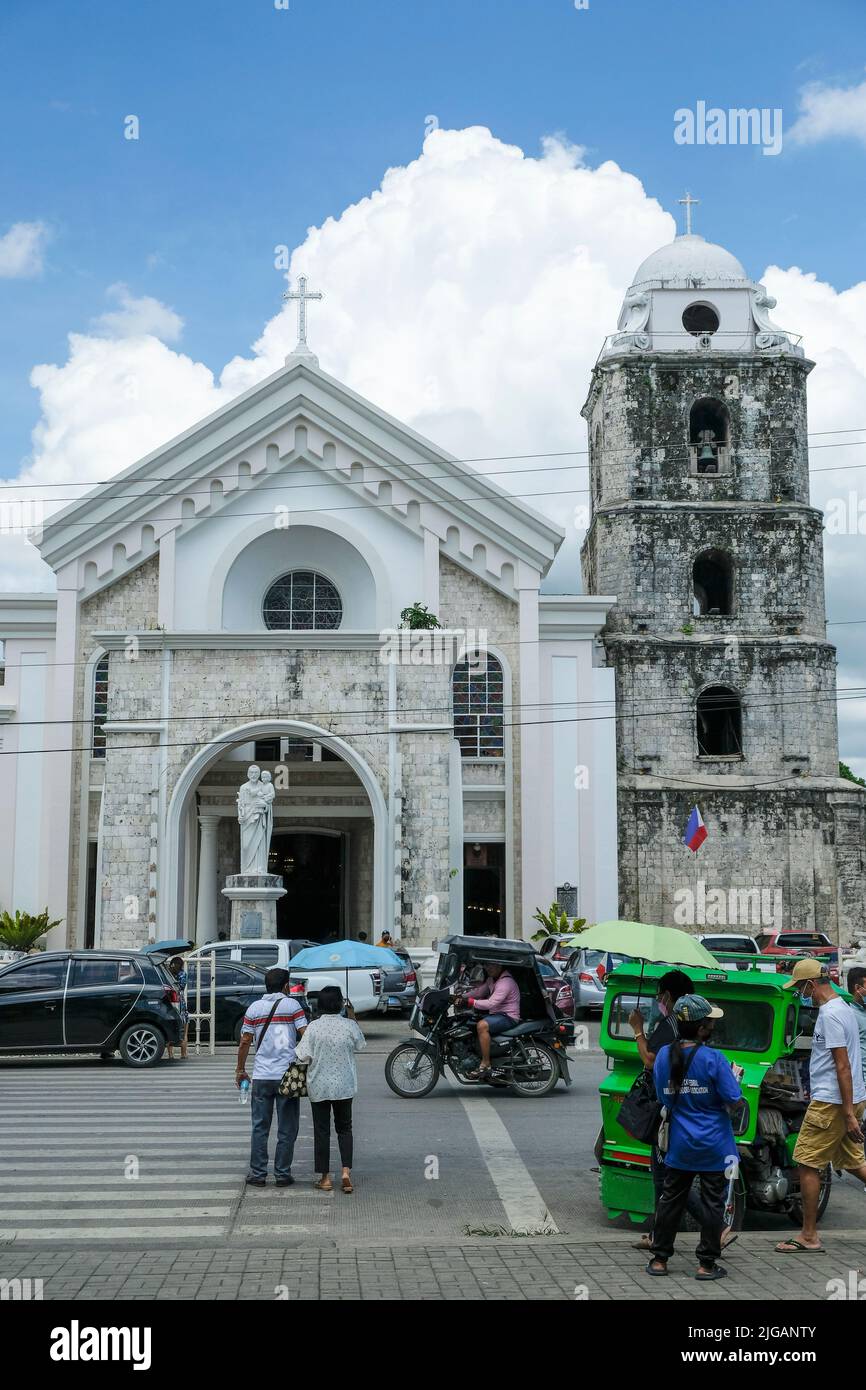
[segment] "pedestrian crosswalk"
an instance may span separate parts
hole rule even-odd
[[[92,1060],[5,1064],[0,1069],[0,1243],[141,1241],[158,1243],[250,1237],[273,1230],[272,1207],[279,1194],[273,1186],[261,1191],[243,1187],[249,1154],[250,1111],[240,1104],[233,1082],[234,1052],[221,1051],[214,1057],[193,1055],[186,1062],[165,1060],[153,1068],[137,1072],[121,1064]],[[295,1162],[309,1171],[312,1147],[309,1107],[303,1107]],[[294,1228],[284,1207],[280,1233]]]

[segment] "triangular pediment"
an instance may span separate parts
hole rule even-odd
[[[366,508],[375,507],[400,526],[437,535],[443,553],[505,588],[511,588],[520,562],[543,575],[564,537],[558,526],[321,371],[312,357],[290,357],[283,369],[61,512],[45,526],[39,548],[45,561],[57,571],[69,566],[83,595],[108,585],[156,553],[161,537],[173,530],[179,537],[223,514],[264,515],[286,506],[295,520],[332,511],[347,519]]]

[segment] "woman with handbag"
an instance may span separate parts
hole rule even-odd
[[[731,1065],[722,1052],[706,1045],[723,1011],[695,993],[677,999],[673,1012],[679,1034],[677,1041],[660,1049],[653,1068],[657,1095],[665,1102],[657,1144],[664,1155],[665,1173],[662,1194],[655,1213],[651,1257],[646,1266],[647,1274],[664,1277],[693,1182],[699,1182],[703,1209],[697,1253],[699,1282],[724,1278],[727,1272],[719,1263],[730,1166],[735,1161],[737,1152],[728,1108],[742,1099],[741,1089]]]
[[[320,1176],[314,1186],[322,1192],[333,1192],[333,1184],[330,1173],[330,1135],[332,1110],[342,1167],[341,1188],[347,1195],[354,1191],[351,1175],[353,1159],[352,1103],[358,1087],[355,1054],[366,1047],[366,1040],[355,1019],[351,1004],[347,1003],[343,1014],[344,999],[338,986],[327,986],[321,990],[318,998],[319,1016],[309,1025],[297,1050],[297,1062],[307,1062],[307,1092],[310,1098],[314,1132],[314,1168]]]

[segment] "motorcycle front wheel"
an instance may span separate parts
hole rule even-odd
[[[519,1055],[513,1058],[511,1084],[517,1094],[526,1097],[540,1098],[549,1094],[555,1089],[560,1075],[558,1059],[552,1049],[541,1043],[534,1042],[523,1046],[524,1057]]]
[[[438,1081],[440,1072],[436,1057],[430,1049],[414,1042],[402,1043],[390,1053],[385,1064],[385,1079],[391,1090],[402,1098],[421,1098],[431,1093]]]

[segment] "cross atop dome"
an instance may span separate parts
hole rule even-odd
[[[685,197],[678,200],[678,203],[685,206],[685,216],[686,226],[685,235],[692,236],[692,207],[700,205],[700,200],[693,198],[689,191],[687,191]]]

